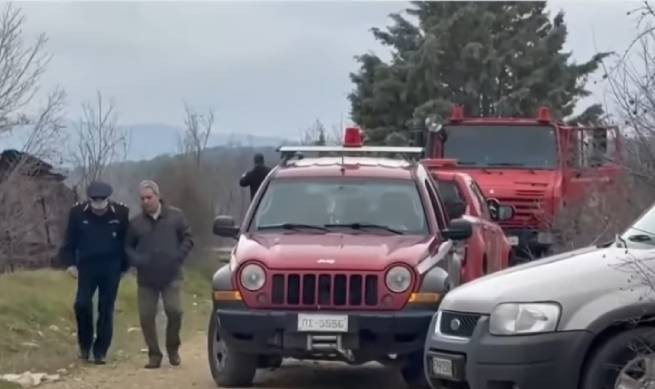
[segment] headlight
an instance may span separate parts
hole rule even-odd
[[[561,311],[559,305],[552,303],[505,303],[497,306],[492,313],[490,319],[490,333],[494,335],[516,335],[549,332],[555,331]]]
[[[392,291],[396,293],[401,293],[406,291],[410,287],[412,278],[410,271],[406,268],[402,266],[396,266],[389,270],[386,276],[386,284],[388,288]]]
[[[247,289],[251,291],[255,291],[261,289],[265,282],[265,273],[262,267],[256,264],[249,264],[242,269],[240,278],[242,286]]]

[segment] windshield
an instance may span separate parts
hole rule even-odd
[[[489,167],[525,167],[537,169],[552,169],[556,166],[557,160],[556,141],[554,128],[543,126],[527,126],[479,125],[473,126],[458,125],[445,127],[447,137],[444,146],[444,158],[455,158],[462,166]]]
[[[428,227],[426,217],[416,184],[409,180],[360,179],[334,179],[280,179],[273,181],[266,191],[258,207],[254,218],[253,229],[259,231],[269,231],[281,228],[319,232],[316,226],[326,227],[330,230],[344,230],[355,233],[366,232],[379,233],[428,234]]]
[[[625,242],[630,248],[645,249],[651,249],[655,248],[655,207],[652,207],[647,211],[631,226],[625,231],[622,237]]]

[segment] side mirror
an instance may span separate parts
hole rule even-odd
[[[462,219],[456,219],[452,220],[448,227],[442,231],[442,235],[447,239],[451,240],[458,241],[466,240],[472,236],[473,232],[473,227],[472,223],[466,220]]]
[[[513,206],[509,205],[501,205],[498,200],[492,199],[487,200],[487,204],[491,218],[495,221],[503,221],[513,219],[515,211]]]
[[[512,219],[514,216],[514,207],[510,205],[500,205],[498,209],[498,215],[497,217],[499,221],[503,221]]]
[[[510,205],[502,205],[495,199],[488,199],[487,202],[487,207],[492,220],[497,221],[509,220],[514,217],[514,207]]]
[[[460,218],[465,214],[466,210],[466,205],[464,202],[458,201],[449,201],[451,202],[446,202],[446,209],[448,213],[450,220],[458,219]]]
[[[219,236],[233,238],[237,238],[239,234],[239,228],[236,224],[233,217],[228,215],[220,215],[215,218],[213,225],[213,233]]]

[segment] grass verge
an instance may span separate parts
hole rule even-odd
[[[0,275],[0,374],[13,373],[21,373],[25,371],[55,373],[59,368],[74,369],[77,365],[77,354],[76,329],[73,305],[77,281],[61,271],[49,270],[37,270]],[[140,350],[145,347],[139,325],[137,306],[136,281],[134,275],[127,275],[121,282],[116,307],[114,322],[114,336],[108,358],[110,363],[142,354]],[[202,270],[188,268],[185,274],[184,295],[185,312],[183,327],[183,336],[192,336],[201,331],[206,331],[207,321],[211,308],[210,283],[211,273],[208,267]],[[6,388],[6,384],[0,383],[0,389]],[[160,324],[160,333],[164,332]]]

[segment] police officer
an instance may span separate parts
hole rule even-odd
[[[124,248],[124,241],[129,222],[129,209],[125,205],[109,200],[113,190],[109,184],[102,182],[92,182],[87,189],[87,201],[75,204],[70,211],[65,239],[60,251],[60,259],[67,267],[67,271],[78,280],[78,284],[74,307],[77,324],[78,341],[81,360],[89,361],[91,352],[97,365],[105,364],[106,355],[112,340],[114,306],[122,273],[126,272],[129,267]],[[98,304],[97,335],[94,342],[93,305],[92,299],[98,289]]]
[[[264,164],[264,158],[261,153],[257,153],[254,157],[254,165],[253,169],[243,174],[239,182],[240,186],[243,187],[250,186],[250,191],[251,199],[253,198],[261,184],[270,171],[271,169]]]

